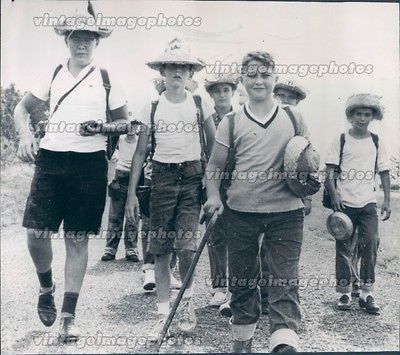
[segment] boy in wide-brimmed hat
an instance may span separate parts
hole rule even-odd
[[[111,86],[106,90],[104,86],[103,73],[93,62],[93,53],[101,38],[109,37],[111,29],[94,26],[80,26],[79,30],[74,26],[67,23],[60,23],[55,28],[56,33],[63,36],[70,53],[69,59],[56,68],[49,68],[47,75],[37,80],[31,90],[27,92],[15,109],[14,116],[16,127],[20,136],[18,154],[22,160],[35,161],[36,167],[24,215],[23,226],[27,228],[28,248],[35,266],[40,284],[40,289],[37,310],[43,325],[50,326],[55,322],[57,313],[54,301],[55,284],[52,273],[52,253],[51,238],[53,233],[57,233],[62,221],[64,226],[66,251],[65,274],[65,291],[61,310],[59,340],[64,341],[76,341],[79,337],[74,325],[76,305],[86,269],[88,255],[88,235],[92,233],[99,234],[105,202],[107,182],[107,163],[105,155],[107,135],[125,133],[128,127],[126,100],[113,76],[109,76]],[[50,114],[47,132],[38,144],[28,127],[29,114],[35,107],[50,98]],[[75,17],[94,18],[93,9],[89,6],[90,13]],[[106,110],[108,109],[112,122],[107,123]]]
[[[160,96],[159,100],[145,106],[138,116],[144,127],[141,131],[136,151],[132,163],[132,169],[126,209],[129,217],[138,219],[139,211],[139,204],[135,193],[139,178],[137,168],[141,167],[147,155],[147,146],[151,135],[152,179],[152,189],[150,199],[150,237],[149,250],[155,257],[155,276],[157,288],[157,297],[158,319],[149,336],[153,339],[158,338],[170,311],[170,277],[169,264],[173,249],[177,252],[181,279],[184,279],[197,247],[199,213],[201,206],[201,191],[205,150],[211,151],[215,129],[211,115],[213,110],[197,97],[185,89],[186,84],[196,71],[202,70],[204,64],[191,55],[190,51],[179,39],[173,39],[162,55],[155,60],[147,63],[149,67],[160,72],[164,78],[166,89]],[[192,331],[197,322],[192,299],[193,291],[193,276],[186,290],[178,314],[178,327],[185,332]]]
[[[359,306],[371,314],[379,314],[380,308],[375,301],[372,293],[375,280],[375,270],[377,254],[379,244],[378,227],[378,218],[375,191],[375,174],[379,173],[385,198],[381,207],[381,214],[384,220],[389,219],[391,213],[390,204],[390,180],[389,176],[390,164],[385,150],[383,141],[375,134],[371,133],[368,128],[372,120],[381,120],[383,116],[383,109],[378,96],[369,94],[358,94],[350,97],[346,105],[346,116],[351,125],[349,130],[334,139],[329,149],[326,159],[327,187],[330,197],[332,209],[343,212],[349,216],[354,226],[354,232],[349,239],[336,241],[336,273],[337,283],[336,290],[340,295],[336,306],[340,310],[349,310],[351,306],[351,289],[354,276],[352,272],[354,254],[358,252],[361,257],[360,280],[361,293],[359,297]],[[332,174],[335,170],[341,173],[335,184]],[[358,233],[354,233],[357,228]]]

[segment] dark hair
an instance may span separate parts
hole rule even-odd
[[[259,51],[253,51],[248,53],[243,57],[242,62],[242,66],[243,68],[247,67],[250,61],[255,60],[260,62],[268,68],[274,69],[275,65],[274,59],[273,59],[272,55],[267,52]]]

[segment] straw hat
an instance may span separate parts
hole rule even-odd
[[[357,94],[352,96],[347,100],[346,107],[346,116],[349,117],[352,111],[356,108],[370,108],[375,110],[378,120],[381,120],[383,117],[384,109],[380,102],[381,97],[377,95],[367,94]]]
[[[338,211],[331,213],[328,217],[326,222],[328,231],[335,239],[340,240],[345,240],[351,237],[353,230],[353,225],[351,219],[345,214],[341,212]]]
[[[217,84],[228,84],[232,85],[235,90],[239,82],[237,76],[230,74],[226,74],[224,75],[214,75],[209,77],[205,79],[205,89],[209,94],[212,89],[212,87]]]
[[[298,95],[298,100],[303,100],[307,95],[305,89],[291,80],[287,80],[282,82],[278,82],[275,86],[273,92],[276,93],[276,90],[281,89],[288,90],[294,92]]]
[[[65,17],[61,22],[54,26],[54,31],[59,35],[63,36],[67,33],[73,31],[87,31],[95,33],[101,38],[106,38],[112,33],[112,29],[104,26],[96,26],[96,16],[92,4],[88,0],[88,5],[85,11],[80,10],[76,9],[74,14],[70,16]]]
[[[180,64],[185,64],[192,65],[195,71],[200,71],[205,65],[201,60],[193,56],[192,55],[189,48],[184,45],[180,39],[176,38],[169,43],[163,54],[154,60],[146,63],[150,68],[156,70],[160,70],[161,66],[169,63]]]

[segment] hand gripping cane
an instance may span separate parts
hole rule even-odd
[[[182,285],[170,312],[160,335],[157,341],[156,348],[157,346],[157,352],[159,352],[164,338],[174,317],[181,300],[189,282],[189,281],[193,274],[198,261],[206,243],[208,240],[215,224],[215,223],[219,216],[217,211],[215,211],[208,223],[206,230],[202,238],[198,248],[191,263]],[[205,220],[205,216],[203,215],[200,221],[201,225]]]

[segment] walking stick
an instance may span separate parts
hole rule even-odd
[[[169,314],[156,345],[157,349],[157,352],[159,352],[164,338],[175,315],[177,309],[185,291],[189,282],[189,281],[193,274],[201,254],[208,239],[212,231],[216,221],[219,217],[217,212],[215,211],[210,220],[197,250],[191,263],[180,290]],[[203,215],[200,221],[201,225],[205,220],[205,216]]]

